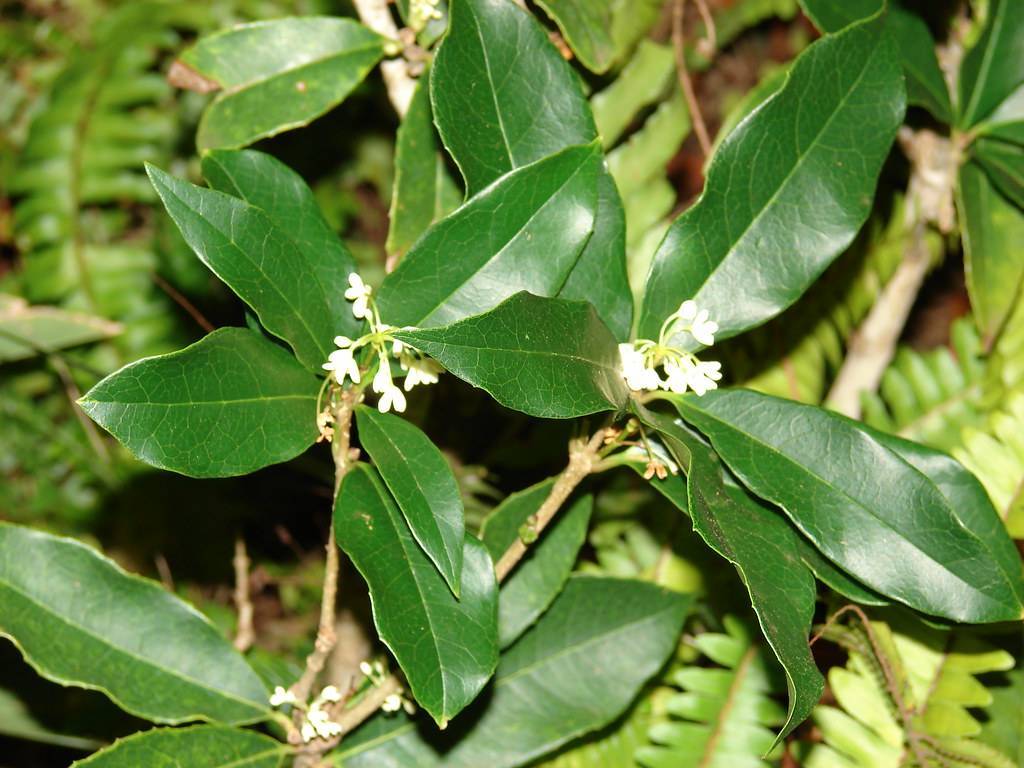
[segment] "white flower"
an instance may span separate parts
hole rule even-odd
[[[358,319],[370,318],[372,313],[369,308],[369,300],[371,293],[371,288],[364,283],[360,276],[355,272],[351,272],[348,277],[349,287],[344,294],[346,299],[354,302],[352,309],[354,316]]]
[[[318,699],[320,701],[325,701],[335,703],[339,702],[342,698],[342,694],[336,686],[328,685],[322,691]]]
[[[305,724],[309,724],[315,733],[322,738],[330,738],[341,733],[341,726],[330,719],[329,713],[321,708],[318,703],[315,703],[308,713]],[[303,729],[303,736],[305,739],[305,729]]]
[[[665,362],[664,369],[667,375],[662,387],[677,394],[683,394],[689,385],[690,375],[696,365],[688,358],[684,357],[677,360],[669,360]]]
[[[279,707],[286,704],[296,704],[296,698],[293,692],[284,688],[281,686],[276,686],[268,702],[274,707]]]
[[[317,734],[313,725],[307,721],[303,721],[301,728],[301,735],[304,742],[309,742],[316,738]]]
[[[337,349],[329,355],[328,362],[321,366],[325,369],[333,372],[338,384],[342,384],[346,376],[356,384],[360,383],[361,377],[358,364],[355,360],[352,349]]]
[[[436,362],[426,359],[418,359],[407,356],[402,362],[402,366],[407,372],[405,379],[404,388],[406,392],[410,391],[414,386],[434,384],[439,380],[438,375],[441,371],[441,367]]]
[[[621,361],[621,372],[631,390],[657,390],[661,385],[661,380],[656,370],[646,364],[645,356],[631,344],[620,344],[619,349]]]
[[[716,322],[709,319],[709,314],[707,310],[701,310],[693,320],[690,327],[690,332],[697,341],[704,346],[708,347],[714,345],[714,335],[718,330],[719,326]]]
[[[382,711],[389,713],[396,712],[402,708],[402,698],[398,693],[393,693],[386,697],[381,706]]]
[[[359,667],[361,673],[367,677],[372,677],[374,674],[374,668],[369,662],[364,660],[365,661],[360,662]]]
[[[406,410],[407,402],[402,390],[393,385],[383,393],[378,402],[378,410],[382,413],[386,413],[391,410],[402,413]]]
[[[694,320],[698,312],[696,303],[692,300],[687,300],[683,301],[674,316],[685,322],[690,322]]]
[[[721,363],[717,361],[697,361],[687,375],[687,385],[700,397],[708,391],[717,388],[717,382],[723,377],[720,371]]]

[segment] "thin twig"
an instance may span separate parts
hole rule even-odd
[[[590,474],[594,467],[598,452],[603,446],[606,430],[600,429],[585,443],[581,440],[574,440],[570,445],[569,463],[557,479],[550,493],[536,513],[532,516],[529,524],[534,536],[538,536],[550,522],[566,499],[585,477]],[[522,537],[517,537],[510,547],[503,554],[495,566],[496,575],[499,582],[503,581],[525,554],[528,546]]]
[[[180,292],[158,274],[153,273],[152,278],[155,284],[162,290],[192,318],[206,333],[210,333],[215,330],[215,326]]]
[[[239,535],[236,539],[233,563],[235,578],[234,601],[238,617],[236,634],[234,641],[234,647],[241,652],[247,651],[252,645],[255,639],[253,620],[254,612],[250,594],[250,568],[251,564],[243,537]]]
[[[57,373],[63,385],[71,406],[72,411],[82,427],[91,446],[104,466],[109,466],[112,461],[106,444],[93,423],[85,414],[78,403],[81,394],[63,357],[56,354],[50,354],[47,361]],[[109,481],[109,477],[103,478]]]
[[[154,563],[157,569],[162,584],[168,592],[173,593],[176,591],[175,584],[168,562],[162,553],[157,553],[154,557]]]
[[[674,0],[672,19],[672,36],[677,74],[680,86],[685,96],[693,125],[703,155],[706,159],[711,153],[711,144],[705,122],[697,100],[692,81],[685,60],[685,46],[684,17],[686,0]]]
[[[532,525],[534,531],[537,535],[547,526],[562,504],[585,477],[592,472],[597,464],[598,454],[604,443],[608,428],[599,429],[586,443],[575,439],[570,445],[569,463],[534,517]],[[343,735],[351,731],[379,710],[388,697],[403,690],[401,683],[395,675],[390,675],[371,690],[352,708],[344,709],[333,719],[342,726],[342,734],[327,741],[314,742],[320,745],[314,749],[319,754],[324,754],[339,743]],[[527,550],[526,545],[518,537],[501,557],[495,568],[497,581],[502,583]]]
[[[380,66],[389,99],[401,119],[406,114],[417,82],[409,76],[408,63],[403,57],[383,61]],[[365,26],[399,45],[401,36],[389,9],[387,0],[353,0],[356,11]]]
[[[298,681],[291,686],[291,691],[299,702],[306,701],[336,642],[335,619],[338,578],[340,564],[338,549],[334,536],[333,513],[332,509],[332,520],[327,541],[325,571],[319,625],[313,651],[308,655],[304,672]],[[351,424],[355,395],[350,389],[332,394],[335,424],[331,446],[335,464],[335,497],[340,488],[342,480],[352,466],[350,451]],[[302,713],[297,707],[294,718],[297,727],[301,725]],[[297,739],[297,732],[289,738]]]

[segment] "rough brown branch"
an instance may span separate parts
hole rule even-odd
[[[252,645],[255,639],[253,623],[253,607],[250,595],[250,561],[244,540],[240,535],[236,538],[233,562],[235,579],[234,600],[238,617],[237,622],[237,629],[234,641],[234,647],[241,652],[247,651]]]
[[[334,537],[333,514],[332,508],[332,521],[326,546],[326,560],[319,626],[314,648],[307,658],[304,673],[290,689],[300,703],[306,701],[336,642],[335,627],[335,618],[339,565],[339,553]],[[355,396],[351,390],[332,393],[332,405],[334,413],[334,433],[331,444],[335,465],[335,498],[343,480],[352,465],[350,449],[351,423]],[[295,714],[296,726],[301,724],[302,712],[297,708]],[[289,737],[294,741],[298,739],[297,731]]]

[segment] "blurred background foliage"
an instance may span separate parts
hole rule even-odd
[[[300,659],[315,626],[332,475],[326,449],[239,480],[198,481],[145,469],[82,416],[73,401],[102,376],[132,360],[178,348],[213,327],[245,323],[245,310],[192,255],[159,205],[141,169],[145,160],[200,182],[194,135],[207,96],[173,88],[165,77],[173,57],[195,37],[239,22],[298,14],[354,15],[348,2],[325,0],[62,0],[0,1],[0,517],[98,542],[118,561],[189,598],[229,634],[233,628],[231,556],[239,535],[250,547],[259,663],[269,680],[294,675],[268,652]],[[670,665],[620,721],[544,763],[559,768],[805,765],[811,768],[883,768],[890,765],[1007,767],[1024,764],[1024,682],[1020,628],[979,632],[927,625],[895,609],[872,610],[869,622],[850,612],[826,627],[814,655],[828,672],[829,688],[812,721],[773,749],[771,733],[784,716],[785,681],[763,641],[736,573],[697,542],[686,520],[626,469],[597,477],[596,514],[579,570],[646,579],[702,597]],[[924,233],[930,272],[879,391],[863,396],[863,417],[870,425],[949,451],[979,475],[1015,537],[1024,537],[1024,314],[1019,302],[995,336],[982,334],[970,314],[958,228]],[[608,1],[607,40],[575,49],[614,177],[626,207],[629,276],[636,292],[668,223],[700,193],[705,163],[677,77],[670,3],[659,0]],[[894,149],[869,222],[855,243],[797,305],[763,327],[723,346],[724,368],[732,382],[807,402],[824,403],[855,332],[896,270],[913,235],[906,224],[909,163]],[[397,120],[375,73],[338,108],[305,127],[257,144],[303,174],[370,281],[384,275]],[[447,381],[411,403],[411,414],[446,451],[462,487],[471,528],[507,494],[555,473],[563,464],[568,425],[526,420]],[[689,3],[685,56],[710,135],[721,135],[776,89],[791,59],[818,34],[793,0],[716,0],[709,2],[718,41],[713,57],[697,43],[708,35],[704,21]],[[61,689],[34,676],[12,645],[0,640],[0,766],[63,765],[137,725],[91,692]],[[941,44],[960,23],[955,2],[915,3]],[[340,666],[365,657],[358,630],[367,610],[365,595],[347,594],[351,657],[335,660]],[[1019,247],[1024,213],[1010,205],[1000,225],[1006,247]],[[916,107],[907,116],[911,127],[942,130],[934,118]],[[823,621],[844,603],[823,589],[819,617]],[[570,58],[569,32],[551,23],[552,36]],[[538,1],[532,8],[539,19],[559,4]]]

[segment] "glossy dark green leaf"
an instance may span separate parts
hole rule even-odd
[[[890,601],[857,581],[828,560],[799,532],[795,531],[798,552],[801,560],[821,582],[840,595],[860,605],[867,606],[882,606],[889,605]]]
[[[390,222],[386,244],[387,253],[394,258],[402,256],[434,221],[441,218],[455,208],[461,200],[461,195],[449,177],[440,153],[432,122],[428,78],[422,75],[417,85],[407,111],[397,132],[395,154],[395,175],[389,217]]]
[[[674,222],[656,254],[647,282],[639,330],[641,337],[656,338],[662,322],[686,299],[693,299],[720,324],[721,339],[761,323],[788,307],[851,241],[870,210],[876,179],[904,113],[905,97],[897,50],[878,19],[859,23],[817,41],[796,60],[782,89],[746,120],[721,144],[709,167],[705,189],[700,201]]]
[[[0,634],[12,639],[39,674],[57,683],[101,690],[124,710],[155,722],[174,723],[202,719],[231,723],[252,722],[268,716],[267,693],[257,675],[205,617],[155,583],[124,572],[118,565],[79,542],[0,522]]]
[[[836,32],[854,23],[867,18],[877,13],[885,4],[885,0],[799,0],[801,7],[819,30],[826,33]]]
[[[507,300],[491,311],[444,327],[395,332],[396,337],[433,357],[454,375],[488,392],[502,405],[541,418],[570,418],[622,408],[628,395],[619,369],[620,359],[616,341],[590,305],[579,302],[545,298],[522,292]]]
[[[557,518],[529,548],[525,556],[502,585],[499,596],[499,646],[506,648],[538,619],[556,597],[569,577],[585,539],[593,506],[592,497],[586,495],[558,513]],[[495,563],[520,535],[520,530],[537,511],[550,492],[555,480],[549,479],[507,497],[486,519],[480,535]]]
[[[272,20],[242,25],[204,38],[182,54],[181,62],[206,81],[205,87],[221,88],[220,92],[204,113],[198,129],[197,144],[200,149],[219,147],[234,148],[306,124],[338,104],[358,85],[383,54],[384,40],[353,20],[333,17],[303,17]]]
[[[267,736],[251,731],[219,726],[196,726],[180,729],[157,729],[141,732],[120,740],[89,758],[72,764],[74,768],[183,768],[281,768],[292,751],[287,745]]]
[[[394,654],[418,703],[443,726],[476,697],[493,673],[498,659],[497,632],[497,586],[492,562],[483,545],[471,536],[465,538],[459,600],[414,540],[400,512],[377,473],[365,465],[357,465],[346,476],[335,505],[335,529],[337,541],[369,584],[374,620],[381,639]]]
[[[572,148],[506,175],[427,231],[383,283],[377,298],[383,320],[394,325],[434,326],[447,324],[490,309],[519,290],[528,290],[539,295],[555,296],[562,287],[593,230],[597,176],[600,165],[600,151],[596,144]]]
[[[447,461],[427,436],[413,424],[395,415],[379,413],[376,409],[358,405],[356,413],[360,444],[368,453],[402,512],[413,536],[439,571],[455,595],[459,595],[465,534],[464,511],[458,484]]]
[[[987,139],[978,139],[972,147],[972,154],[977,161],[987,172],[991,181],[1002,194],[1020,208],[1024,209],[1024,147],[997,140]]]
[[[808,636],[814,612],[816,593],[813,574],[801,560],[798,536],[783,517],[752,498],[741,488],[726,485],[723,480],[722,469],[713,451],[685,426],[669,417],[647,411],[640,411],[643,420],[657,430],[687,474],[688,507],[695,531],[717,552],[735,566],[747,588],[755,612],[766,639],[785,671],[789,698],[788,716],[779,737],[783,738],[808,717],[820,698],[825,683],[809,651]]]
[[[197,477],[220,477],[247,474],[267,465],[285,461],[301,453],[316,440],[316,399],[320,381],[300,366],[288,352],[249,329],[224,328],[177,352],[136,362],[104,378],[79,401],[84,411],[125,445],[132,454],[150,465]]]
[[[502,656],[493,687],[473,708],[474,719],[437,740],[442,753],[419,737],[414,724],[408,721],[391,724],[373,722],[347,739],[334,762],[349,768],[391,767],[510,768],[526,764],[583,734],[605,726],[625,710],[647,680],[659,670],[675,647],[691,598],[644,582],[574,575],[541,620]]]
[[[203,175],[212,188],[241,199],[262,212],[279,232],[283,233],[301,255],[303,269],[299,274],[307,295],[304,301],[321,305],[307,310],[310,315],[317,313],[328,317],[335,334],[357,337],[362,323],[353,316],[350,303],[344,297],[348,275],[357,269],[354,258],[324,218],[311,190],[300,175],[270,155],[252,150],[214,150],[204,154],[202,161]]]
[[[1024,146],[1024,85],[1021,85],[997,107],[982,125],[977,126],[976,130],[980,135],[989,136],[1018,144]]]
[[[926,446],[873,429],[865,427],[865,431],[924,475],[935,485],[962,526],[977,537],[987,548],[992,562],[1004,573],[1006,578],[1013,586],[1019,600],[1024,601],[1024,583],[1021,579],[1021,560],[1016,547],[1006,532],[1004,523],[981,482],[959,462],[950,456]]]
[[[42,306],[31,306],[19,297],[0,293],[0,364],[29,358],[70,347],[115,336],[123,330],[121,326],[103,318],[74,312],[69,312],[56,307]]]
[[[868,433],[856,422],[823,409],[744,390],[718,390],[701,397],[682,397],[676,401],[683,417],[707,435],[727,466],[756,494],[780,506],[824,555],[871,589],[921,611],[957,621],[984,622],[1015,620],[1022,615],[1020,574],[1008,575],[995,557],[1004,544],[971,528],[964,520],[985,512],[954,510],[942,488],[901,455]]]
[[[908,104],[926,107],[935,118],[947,124],[952,120],[952,109],[948,88],[937,59],[935,42],[925,22],[919,16],[894,5],[887,10],[886,28],[895,38],[899,47],[901,60],[906,79]]]
[[[264,327],[290,345],[301,362],[317,371],[334,349],[333,338],[340,332],[341,314],[336,295],[343,297],[346,283],[334,285],[329,279],[344,265],[330,262],[330,251],[316,261],[310,261],[316,246],[301,248],[290,232],[278,226],[278,213],[273,217],[259,207],[226,193],[193,185],[147,164],[150,179],[189,246],[206,265],[255,311]]]
[[[527,12],[506,0],[454,0],[449,32],[438,52],[430,81],[435,120],[443,141],[464,176],[470,195],[487,186],[504,174],[571,146],[592,143],[597,137],[593,117],[576,74],[552,44],[545,29]],[[628,336],[632,320],[632,302],[626,270],[624,220],[621,199],[601,162],[597,170],[599,197],[594,233],[579,256],[578,264],[559,295],[565,298],[590,300],[619,339]]]
[[[963,129],[970,128],[990,115],[1001,103],[1024,83],[1024,4],[1016,0],[991,0],[988,5],[985,28],[975,44],[964,56],[959,73],[959,107],[958,126]]]
[[[563,37],[586,68],[597,73],[603,73],[612,65],[616,50],[611,35],[611,19],[613,3],[609,0],[538,0],[538,4],[555,21],[562,33]]]
[[[967,289],[970,296],[973,314],[986,346],[990,346],[1001,330],[1019,298],[1020,287],[1024,278],[1024,250],[1019,246],[1024,240],[1024,213],[1004,197],[994,186],[985,171],[974,162],[966,162],[960,169],[957,190],[957,203],[962,231]]]

